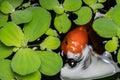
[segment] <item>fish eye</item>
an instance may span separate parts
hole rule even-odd
[[[76,60],[72,59],[68,59],[67,61],[68,65],[72,68],[76,66],[78,62]]]

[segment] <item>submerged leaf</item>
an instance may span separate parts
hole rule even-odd
[[[78,15],[78,18],[75,20],[74,21],[76,24],[81,25],[88,23],[92,18],[92,10],[88,7],[84,7],[86,6],[82,7],[77,11],[74,13]]]
[[[66,13],[60,15],[56,15],[56,16],[54,20],[54,25],[56,29],[60,32],[65,33],[69,30],[71,26],[71,22],[68,17]]]
[[[51,76],[56,75],[61,69],[63,65],[63,62],[61,56],[54,52],[44,51],[36,51],[38,54],[41,60],[41,64],[42,63],[40,68],[39,69],[40,72],[46,75]]]
[[[51,21],[51,16],[49,12],[44,9],[40,7],[33,7],[26,9],[30,11],[31,11],[33,15],[32,21],[31,21],[28,23],[24,25],[24,33],[29,42],[31,42],[42,36],[45,32],[49,29]]]
[[[27,10],[20,10],[16,11],[11,14],[12,21],[13,21],[17,24],[26,23],[30,22],[32,19],[32,12],[31,12]]]
[[[44,8],[50,10],[52,10],[54,7],[59,5],[59,4],[58,0],[46,0],[48,1],[44,0],[39,0],[40,5]]]
[[[5,45],[9,46],[12,46],[21,47],[23,43],[24,39],[24,35],[20,27],[18,26],[13,22],[10,22],[6,23],[6,25],[1,29],[0,33],[0,37],[1,43],[2,41]]]
[[[51,36],[49,36],[46,38],[45,39],[40,45],[40,47],[43,51],[45,48],[54,50],[58,48],[60,46],[60,42],[59,38]]]
[[[111,38],[117,35],[117,29],[119,28],[111,19],[103,18],[98,18],[100,19],[96,19],[93,24],[93,29],[102,37],[107,38]]]
[[[75,11],[79,9],[82,5],[82,0],[64,0],[63,6],[66,11]]]
[[[29,48],[22,48],[19,50],[18,51],[14,56],[12,60],[11,64],[13,71],[21,75],[25,75],[35,72],[39,69],[41,62],[39,58],[39,57],[36,52]]]
[[[12,54],[12,50],[13,48],[12,47],[8,47],[4,45],[4,44],[0,42],[0,59],[2,59],[6,58]]]
[[[11,69],[11,61],[6,59],[4,60],[0,60],[0,80],[10,80],[14,79],[14,77],[13,73]]]

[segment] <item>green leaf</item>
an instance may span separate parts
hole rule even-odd
[[[42,63],[40,68],[39,69],[40,72],[46,75],[51,76],[56,75],[61,69],[63,65],[63,62],[61,56],[54,52],[44,51],[36,51],[38,54],[41,60],[41,64]]]
[[[48,1],[44,0],[39,0],[40,5],[44,8],[50,10],[54,9],[52,8],[59,5],[59,4],[58,0],[46,0]]]
[[[119,64],[120,64],[120,50],[119,48],[117,55],[117,59]]]
[[[22,3],[24,0],[5,0],[7,1],[15,8],[19,7]]]
[[[97,0],[83,0],[84,3],[88,5],[94,4],[97,3]]]
[[[6,58],[12,54],[12,50],[13,48],[12,47],[8,47],[3,44],[0,42],[0,59],[2,59]]]
[[[77,11],[74,13],[78,15],[78,18],[75,20],[74,21],[76,24],[81,25],[88,23],[92,18],[92,10],[88,7],[84,7],[86,6],[82,7]]]
[[[13,71],[21,75],[25,75],[35,72],[39,69],[41,62],[39,58],[39,57],[36,52],[29,48],[22,48],[19,50],[18,51],[13,58],[11,64]]]
[[[14,8],[13,7],[8,1],[4,1],[4,3],[3,1],[0,7],[1,12],[5,13],[3,14],[8,14],[14,12]]]
[[[117,37],[113,37],[113,39],[108,41],[107,42],[105,45],[105,49],[109,52],[113,52],[117,50],[118,46],[118,38]]]
[[[120,4],[118,4],[112,9],[111,16],[111,17],[115,22],[117,24],[120,26]]]
[[[108,0],[98,0],[99,3],[103,3],[107,1]]]
[[[117,31],[117,35],[120,39],[120,28],[118,28]]]
[[[97,4],[91,4],[90,7],[94,10],[92,11],[97,12],[99,8],[100,9],[104,8],[104,5],[100,3],[95,3]]]
[[[41,80],[41,73],[39,71],[26,75],[22,76],[20,75],[16,75],[17,80]]]
[[[66,33],[70,28],[71,26],[71,22],[68,17],[66,13],[60,15],[56,15],[56,16],[54,20],[54,25],[57,30],[58,31],[62,33]]]
[[[116,0],[116,3],[119,4],[120,2],[120,0]]]
[[[82,5],[82,0],[65,0],[63,4],[64,9],[67,11],[75,11],[79,9]]]
[[[0,34],[0,39],[4,44],[8,46],[12,46],[21,47],[23,44],[24,39],[24,35],[20,27],[18,26],[13,22],[9,22],[1,29]]]
[[[14,77],[13,73],[11,69],[11,61],[6,59],[4,60],[0,60],[0,80],[10,80],[14,79]]]
[[[51,36],[53,36],[57,37],[58,35],[57,31],[50,28],[49,28],[45,34]]]
[[[0,12],[0,27],[5,25],[8,19],[8,15],[5,15]]]
[[[111,19],[103,18],[98,18],[100,19],[96,19],[93,23],[93,29],[102,37],[107,38],[111,38],[117,35],[117,31],[118,27]]]
[[[32,19],[32,12],[31,12],[27,10],[20,10],[16,11],[11,14],[12,21],[13,21],[17,24],[26,23],[30,22]]]
[[[31,42],[42,36],[49,28],[51,23],[51,16],[49,12],[44,9],[40,7],[32,7],[27,9],[27,10],[31,11],[33,15],[32,21],[24,25],[24,33],[29,42]]]
[[[45,48],[54,50],[58,48],[60,46],[60,42],[59,38],[51,36],[49,36],[46,38],[45,39],[40,45],[40,47],[43,51]]]
[[[59,5],[54,7],[53,8],[54,12],[56,12],[58,14],[63,14],[64,13],[64,9],[62,4]]]

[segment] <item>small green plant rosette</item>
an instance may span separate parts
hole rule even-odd
[[[26,37],[26,39],[30,42],[32,42],[40,37],[49,29],[51,22],[51,15],[48,11],[43,8],[39,7],[29,7],[31,8],[27,8],[27,10],[31,11],[33,16],[32,21],[30,21],[30,22],[25,24],[24,27],[24,33]]]
[[[25,40],[24,35],[20,27],[18,26],[13,22],[8,22],[8,24],[7,22],[5,26],[2,27],[4,28],[1,28],[0,33],[0,38],[1,42],[2,42],[7,46],[13,46],[20,47],[24,45],[24,38]]]
[[[71,22],[68,17],[66,13],[62,13],[64,14],[56,15],[56,16],[54,20],[54,23],[55,29],[61,33],[65,33],[68,32],[71,27]]]
[[[12,70],[11,69],[11,60],[5,59],[1,60],[0,61],[0,80],[13,80],[14,79],[14,75]]]
[[[58,5],[53,7],[54,12],[58,14],[63,14],[64,12],[64,8],[62,4],[60,4]]]
[[[54,52],[44,51],[36,51],[38,54],[41,60],[41,67],[39,69],[40,72],[45,75],[50,76],[57,75],[55,74],[59,73],[63,65],[63,63],[62,59],[60,55]]]
[[[27,10],[16,10],[18,11],[14,11],[11,15],[11,17],[12,21],[16,23],[17,24],[27,23],[31,21],[32,19],[32,12],[31,12]]]
[[[73,21],[75,22],[75,23],[79,25],[87,24],[92,18],[92,11],[89,7],[85,6],[81,7],[78,11],[73,12],[79,17]]]
[[[27,75],[32,73],[38,71],[39,67],[40,67],[41,63],[40,59],[36,52],[29,48],[20,48],[22,49],[18,50],[12,59],[11,66],[13,71],[20,75]]]
[[[13,47],[11,47],[5,46],[1,41],[0,43],[0,59],[4,59],[11,55],[12,53],[12,51]]]
[[[107,41],[107,43],[105,45],[105,49],[109,52],[113,52],[117,50],[118,46],[118,38],[117,37],[113,37],[112,40]]]
[[[41,50],[48,49],[54,50],[58,48],[59,47],[61,42],[60,42],[59,38],[51,36],[47,36],[49,37],[45,38],[45,40],[40,44],[40,48]]]

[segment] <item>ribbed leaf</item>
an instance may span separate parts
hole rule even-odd
[[[115,22],[117,24],[120,26],[120,4],[118,4],[112,9],[111,16],[111,17]]]
[[[49,28],[45,34],[48,35],[52,36],[56,36],[57,38],[58,34],[57,31],[50,28]]]
[[[52,8],[59,5],[59,4],[58,0],[46,0],[48,1],[44,0],[39,0],[40,5],[44,8],[50,10],[54,9]]]
[[[26,23],[30,22],[32,19],[32,12],[31,12],[27,10],[20,10],[16,11],[11,14],[12,21],[13,21],[17,24]]]
[[[61,56],[56,53],[52,52],[44,51],[37,51],[38,54],[41,60],[41,64],[42,63],[40,68],[39,69],[40,72],[46,75],[51,76],[56,75],[61,69],[63,64]]]
[[[75,20],[74,21],[76,24],[81,25],[88,23],[91,19],[92,17],[92,10],[88,7],[82,7],[77,11],[74,13],[78,15],[78,18]]]
[[[13,22],[10,22],[6,23],[6,25],[1,29],[0,33],[0,37],[1,43],[2,41],[5,45],[9,46],[12,46],[21,47],[23,43],[24,39],[24,35],[20,27],[18,26]]]
[[[68,17],[66,13],[60,15],[56,15],[56,16],[54,20],[54,25],[56,29],[60,32],[65,33],[69,30],[71,26],[71,22]]]
[[[26,9],[30,11],[31,11],[33,15],[32,21],[24,25],[24,31],[25,35],[27,38],[29,42],[31,42],[42,36],[45,32],[49,29],[51,21],[51,16],[49,12],[44,9],[40,7],[33,7]]]
[[[82,0],[64,0],[63,6],[66,11],[73,11],[77,10],[81,7],[82,3]]]
[[[51,36],[49,36],[46,38],[45,39],[40,45],[40,47],[43,51],[45,48],[54,50],[58,48],[60,46],[60,42],[59,38]]]
[[[0,60],[0,80],[10,80],[14,79],[14,77],[13,73],[11,69],[11,61],[6,59],[7,60]]]
[[[97,3],[97,0],[83,0],[84,3],[88,5],[94,4]]]
[[[2,2],[0,8],[1,12],[5,13],[3,14],[8,14],[13,12],[14,10],[13,6],[7,1],[3,1],[5,2]]]
[[[5,25],[8,19],[8,15],[5,15],[0,12],[0,27]]]
[[[117,50],[118,46],[118,38],[117,37],[113,37],[113,39],[108,41],[107,42],[105,45],[105,49],[109,52],[113,52]]]
[[[93,24],[93,29],[102,37],[107,38],[111,38],[117,35],[117,31],[118,27],[111,19],[103,18],[98,18],[100,19],[96,19]]]
[[[16,8],[21,5],[24,0],[6,0],[15,8]]]
[[[32,50],[29,48],[23,48],[19,50],[15,55],[12,60],[11,64],[13,71],[21,75],[25,75],[35,72],[39,69],[41,62],[36,52]]]
[[[16,75],[17,80],[41,80],[41,73],[39,71],[26,75],[22,76],[18,75]]]
[[[120,63],[120,49],[118,51],[117,58],[119,65]]]
[[[12,54],[12,50],[13,48],[12,47],[8,47],[3,44],[0,42],[0,59],[2,59],[6,58]]]

